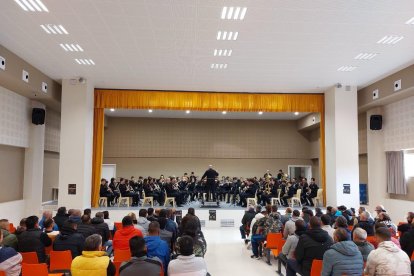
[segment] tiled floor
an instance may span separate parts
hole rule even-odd
[[[270,266],[265,263],[265,258],[262,260],[251,259],[252,252],[246,248],[244,242],[241,238],[237,227],[232,228],[203,229],[204,234],[207,242],[207,253],[205,257],[209,273],[213,276],[232,276],[279,275],[276,273],[277,267],[277,262],[272,258],[272,265]],[[284,269],[281,270],[285,275]]]

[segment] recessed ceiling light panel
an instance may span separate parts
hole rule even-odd
[[[44,24],[40,25],[40,27],[48,34],[53,34],[58,35],[56,34],[63,35],[63,34],[67,35],[69,34],[66,30],[62,25]]]
[[[228,7],[226,6],[222,8],[221,17],[221,19],[226,20],[244,20],[247,11],[247,7]]]
[[[407,21],[406,22],[405,24],[412,25],[414,25],[414,17],[413,17]]]
[[[225,115],[227,114],[227,111],[222,111],[222,114]]]
[[[215,49],[213,55],[216,56],[231,56],[232,54],[232,49]]]
[[[260,111],[259,110],[258,115],[263,115],[263,113],[264,112]]]
[[[94,61],[91,59],[75,59],[76,62],[81,65],[95,65]]]
[[[370,60],[374,58],[379,54],[377,53],[361,53],[357,55],[354,59],[359,60]]]
[[[186,114],[190,114],[192,112],[190,110],[186,110]]]
[[[43,4],[41,0],[14,0],[24,11],[37,12],[49,12],[49,11],[45,5]]]
[[[148,112],[151,113],[154,111],[151,109],[149,109]]]
[[[65,51],[76,52],[82,52],[84,51],[82,47],[78,44],[71,44],[65,43],[67,44],[60,44],[60,45]]]
[[[397,36],[392,35],[388,36],[385,36],[378,41],[376,42],[379,44],[394,45],[399,42],[405,37],[403,36]]]
[[[237,40],[238,36],[238,32],[228,31],[218,31],[217,34],[217,40],[227,40],[229,41],[234,40],[232,41]]]
[[[227,64],[211,64],[210,68],[213,69],[227,69]]]
[[[346,72],[350,72],[356,69],[358,67],[352,66],[343,66],[339,68],[338,67],[337,71]]]

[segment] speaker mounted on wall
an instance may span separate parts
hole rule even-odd
[[[43,125],[45,121],[45,109],[41,108],[33,108],[32,111],[32,123],[36,125]]]
[[[382,128],[382,115],[371,115],[370,118],[370,129],[373,130],[381,130]]]

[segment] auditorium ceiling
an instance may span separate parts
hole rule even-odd
[[[363,87],[414,62],[414,0],[367,0],[363,1],[339,0],[300,0],[296,1],[276,0],[272,1],[258,0],[223,1],[218,0],[46,0],[0,0],[0,43],[54,79],[58,80],[82,76],[100,88],[203,91],[307,93],[324,91],[333,84],[340,83]],[[40,2],[47,8],[48,12],[31,11],[26,5]]]

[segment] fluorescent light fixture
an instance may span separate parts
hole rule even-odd
[[[264,112],[260,111],[259,110],[258,115],[263,115],[263,113]]]
[[[294,115],[297,116],[299,115],[299,112],[294,112]]]
[[[372,59],[378,55],[378,53],[361,53],[357,55],[354,59],[359,60],[370,60]]]
[[[225,31],[218,31],[217,36],[217,40],[237,40],[238,34],[238,32],[229,31],[231,32]]]
[[[60,45],[65,51],[69,51],[74,52],[72,51],[78,52],[82,52],[84,51],[82,47],[78,44],[69,44],[65,43],[67,44],[60,44]]]
[[[232,7],[234,6],[228,7],[226,6],[222,8],[221,17],[221,19],[226,20],[243,20],[245,17],[247,11],[247,7]]]
[[[110,111],[113,112],[116,110],[113,108],[111,108]]]
[[[186,110],[186,114],[190,114],[192,112],[190,110]]]
[[[43,30],[48,34],[58,34],[62,35],[65,34],[67,35],[68,33],[65,28],[61,25],[45,24],[41,24],[43,25],[40,25]]]
[[[151,109],[149,109],[148,112],[151,113],[154,111]]]
[[[95,65],[94,61],[91,59],[75,59],[75,60],[78,64],[87,65]]]
[[[223,115],[227,114],[227,111],[222,111],[222,113]]]
[[[210,68],[213,69],[225,69],[227,68],[227,64],[222,64],[224,63],[218,64],[213,64],[215,63],[211,64]]]
[[[379,44],[394,45],[400,41],[405,37],[403,36],[397,36],[391,35],[389,36],[385,36],[378,41],[376,42]]]
[[[343,66],[339,68],[338,67],[337,71],[346,72],[350,72],[356,69],[358,67],[352,66]]]
[[[45,5],[43,4],[41,0],[14,0],[24,11],[39,12],[49,12],[49,11]]]
[[[412,17],[412,18],[405,22],[405,24],[412,25],[414,25],[414,17]]]

